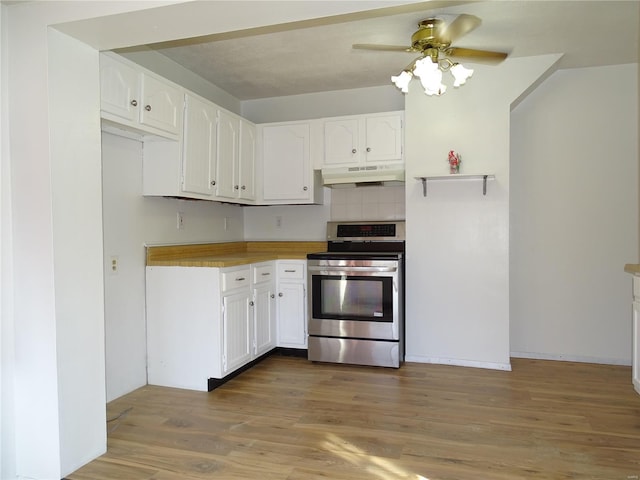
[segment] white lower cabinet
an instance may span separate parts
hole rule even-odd
[[[632,377],[635,390],[640,394],[640,299],[633,302],[633,345],[632,356],[633,354],[632,363]]]
[[[632,380],[635,390],[640,394],[640,276],[633,276],[633,292],[634,296],[632,322],[632,337],[633,341],[632,346]]]
[[[277,296],[278,338],[277,347],[307,349],[307,307],[306,284],[306,260],[278,260],[277,265],[278,292]]]
[[[256,264],[225,268],[152,266],[146,268],[147,371],[149,384],[204,391],[208,391],[209,379],[221,379],[260,356],[275,348],[276,316],[275,297],[275,262],[264,262]]]

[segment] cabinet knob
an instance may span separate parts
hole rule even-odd
[[[307,185],[306,187],[305,185],[303,188],[303,191],[307,191],[308,189]]]
[[[151,111],[151,106],[149,105],[147,105],[144,107],[146,111]]]
[[[254,301],[250,301],[249,304],[252,308],[254,305]]]
[[[216,185],[216,181],[215,180],[211,180],[211,183],[210,181],[211,186],[215,186]]]
[[[131,100],[130,104],[135,107],[135,106],[139,105],[138,104],[137,100],[133,99],[134,100]]]
[[[242,185],[241,188],[241,190],[246,190],[246,186],[244,185]]]
[[[369,147],[367,147],[366,150],[367,152],[371,152],[371,148]]]
[[[279,297],[283,297],[283,293],[281,291],[278,295]]]
[[[234,187],[235,190],[238,190],[239,188],[238,184],[237,186],[236,184]]]
[[[270,296],[272,299],[275,298],[275,294],[271,294]]]
[[[356,154],[357,150],[355,148],[353,149],[352,150],[352,154]]]

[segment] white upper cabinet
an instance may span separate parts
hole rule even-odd
[[[220,197],[224,197],[232,199],[237,197],[239,189],[238,178],[239,137],[240,125],[239,118],[228,112],[220,110],[219,113],[217,135],[218,133],[217,150],[218,163],[217,170],[217,181],[216,196]]]
[[[109,54],[103,53],[100,58],[101,96],[101,111],[102,117],[108,120],[146,132],[163,136],[177,136],[181,133],[184,96],[183,91],[178,87],[130,62],[116,58]]]
[[[403,112],[388,112],[390,113],[329,118],[323,120],[324,132],[324,156],[323,167],[329,167],[360,166],[366,164],[379,164],[403,161]]]
[[[185,120],[183,142],[183,172],[182,191],[210,196],[215,193],[216,183],[217,123],[217,108],[212,104],[187,93],[186,98]]]
[[[255,127],[252,123],[224,110],[219,110],[218,128],[217,179],[216,197],[240,201],[252,202],[256,199],[255,190],[255,172],[256,140]]]
[[[240,198],[252,201],[256,200],[256,184],[255,180],[256,174],[256,157],[257,153],[256,130],[256,126],[245,119],[241,119],[240,124],[239,168]]]
[[[262,201],[266,204],[280,204],[289,203],[293,204],[318,203],[318,188],[314,181],[313,169],[311,165],[310,142],[311,129],[309,122],[294,122],[288,123],[262,125]]]

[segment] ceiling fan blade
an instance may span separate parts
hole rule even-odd
[[[453,47],[445,49],[444,53],[448,56],[466,59],[473,62],[488,64],[496,64],[501,62],[508,57],[508,53],[500,52]]]
[[[459,38],[477,28],[481,23],[481,19],[473,15],[465,14],[460,14],[449,24],[444,24],[437,33],[440,40],[444,43],[451,44]]]
[[[389,45],[371,44],[353,44],[352,47],[354,49],[360,49],[380,51],[389,51],[408,52],[412,53],[416,51],[412,47],[408,46]]]

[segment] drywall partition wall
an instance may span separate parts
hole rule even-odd
[[[243,208],[235,205],[224,205],[207,201],[191,201],[168,198],[142,196],[142,142],[103,132],[102,139],[104,254],[105,272],[105,314],[106,390],[107,402],[146,384],[145,284],[145,244],[175,244],[234,241],[243,240]],[[183,222],[182,228],[177,228],[177,214],[182,214]]]
[[[509,352],[509,214],[509,120],[511,103],[550,68],[560,56],[547,56],[510,59],[495,67],[473,66],[477,70],[467,84],[457,89],[450,86],[445,95],[438,97],[426,97],[418,81],[412,82],[406,101],[405,114],[406,176],[409,182],[406,186],[407,239],[406,306],[407,360],[502,369],[510,369]],[[488,182],[486,197],[482,192],[482,182],[477,180],[433,181],[428,184],[428,196],[423,196],[422,184],[414,176],[448,174],[447,152],[454,150],[462,155],[461,173],[483,173],[495,175],[495,180]]]
[[[514,110],[512,116],[511,173],[511,307],[511,349],[514,356],[622,364],[631,363],[631,277],[623,271],[624,264],[637,261],[638,229],[638,129],[637,65],[629,65],[563,70],[556,72]]]
[[[60,160],[51,163],[51,184],[54,278],[55,288],[56,348],[60,449],[60,467],[62,472],[73,471],[105,450],[106,433],[100,424],[106,422],[104,382],[101,375],[104,370],[104,326],[102,313],[104,308],[101,255],[102,251],[101,189],[96,187],[101,177],[99,115],[96,111],[95,85],[100,81],[98,71],[85,65],[96,65],[98,55],[95,50],[50,28],[48,41],[49,49],[49,74],[49,88],[56,93],[49,96],[50,154]],[[83,128],[69,128],[68,118],[72,115]],[[80,101],[80,106],[69,107],[80,99],[93,101]],[[76,452],[84,450],[84,454],[77,457]],[[69,236],[68,231],[75,231],[77,235]],[[83,145],[87,139],[93,140]]]

